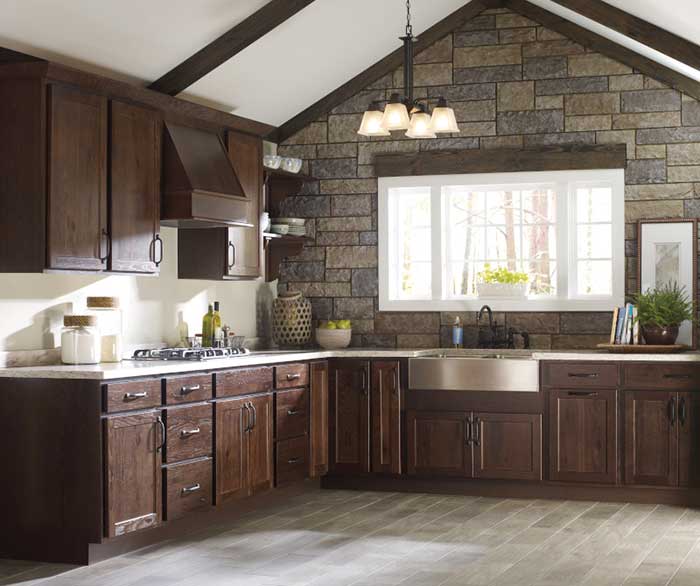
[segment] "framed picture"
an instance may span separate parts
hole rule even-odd
[[[693,302],[697,303],[697,221],[693,219],[667,219],[663,220],[641,220],[638,225],[638,286],[641,293],[674,282],[683,287]],[[696,348],[696,336],[695,325],[689,321],[681,324],[677,343]]]

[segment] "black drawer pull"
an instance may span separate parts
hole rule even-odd
[[[568,373],[569,378],[582,378],[593,379],[598,378],[599,374],[597,373]]]
[[[292,458],[288,460],[288,464],[291,465],[297,464],[303,461],[302,458]]]
[[[192,385],[190,386],[182,386],[181,389],[181,395],[185,395],[201,390],[201,385]]]
[[[570,396],[589,397],[593,397],[598,396],[598,392],[590,391],[569,391],[568,394]]]
[[[687,380],[692,378],[692,375],[688,374],[666,373],[667,374],[663,374],[663,378],[667,379],[682,380]]]

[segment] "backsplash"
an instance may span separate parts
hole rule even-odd
[[[416,97],[446,97],[455,110],[461,133],[452,137],[421,141],[405,138],[400,132],[387,139],[367,139],[356,134],[364,110],[372,100],[382,101],[403,84],[402,69],[384,77],[296,134],[279,147],[279,154],[304,158],[306,170],[320,180],[306,185],[301,196],[286,199],[284,214],[309,218],[308,231],[314,242],[282,266],[280,286],[299,290],[312,300],[315,319],[353,319],[354,344],[387,347],[430,347],[451,345],[450,328],[456,314],[444,312],[414,313],[379,312],[377,306],[377,182],[372,163],[374,154],[449,149],[488,149],[534,147],[543,145],[623,143],[627,145],[626,191],[626,291],[636,290],[636,221],[643,218],[700,217],[700,103],[620,63],[585,48],[523,16],[501,8],[482,13],[417,56],[415,70]],[[611,313],[585,312],[567,313],[496,313],[498,324],[529,331],[533,348],[558,349],[589,348],[609,337]],[[476,313],[463,313],[466,346],[476,344]]]

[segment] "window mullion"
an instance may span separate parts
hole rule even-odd
[[[572,276],[575,280],[576,271],[571,264],[571,257],[572,249],[571,242],[576,240],[572,236],[575,230],[572,214],[573,210],[569,185],[563,182],[556,183],[557,213],[556,245],[557,251],[557,297],[565,299],[570,297],[575,289],[570,288]]]
[[[442,215],[442,202],[441,187],[435,180],[431,185],[431,278],[432,300],[439,300],[444,298],[443,292],[444,288],[443,269]]]

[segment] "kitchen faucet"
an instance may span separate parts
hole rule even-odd
[[[523,340],[523,348],[529,349],[529,334],[525,331],[517,331],[512,328],[508,328],[507,333],[504,327],[499,327],[497,321],[494,321],[492,309],[487,305],[483,305],[477,314],[477,327],[478,331],[477,342],[477,348],[504,348],[515,349],[514,336],[519,334]],[[484,311],[488,314],[488,328],[480,326]]]

